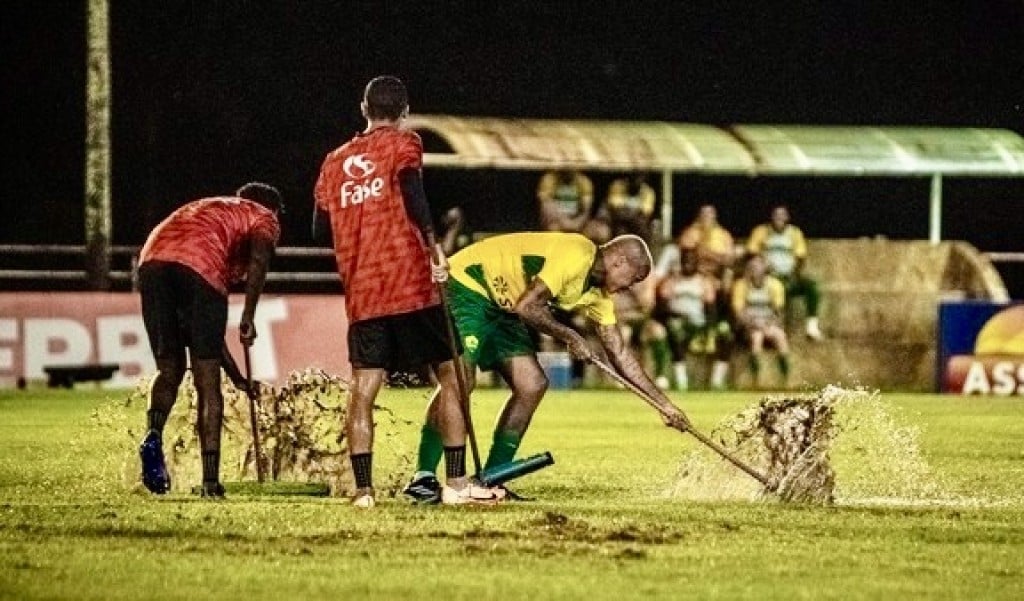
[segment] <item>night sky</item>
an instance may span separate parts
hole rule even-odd
[[[1014,0],[946,2],[812,2],[762,3],[741,1],[616,3],[508,2],[481,10],[464,3],[224,1],[152,3],[112,0],[114,186],[114,243],[140,244],[151,227],[176,206],[197,197],[228,192],[248,180],[263,179],[280,187],[290,203],[283,244],[306,246],[312,189],[323,155],[363,126],[357,104],[366,80],[383,72],[400,76],[409,86],[413,111],[465,115],[660,120],[716,124],[753,123],[971,126],[1008,128],[1024,135],[1024,3]],[[0,226],[0,242],[82,242],[85,1],[5,2],[0,10],[2,49],[5,219]],[[677,215],[688,219],[698,201],[718,204],[722,222],[740,236],[764,218],[770,203],[789,202],[798,221],[811,237],[889,236],[895,238],[926,238],[928,180],[680,177],[675,182]],[[945,237],[967,239],[984,250],[1024,250],[1024,181],[946,179]],[[428,195],[438,208],[462,203],[478,229],[521,229],[535,227],[534,172],[434,172],[426,173]],[[594,174],[599,198],[611,175]]]

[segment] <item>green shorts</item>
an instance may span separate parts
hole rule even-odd
[[[516,314],[503,310],[488,298],[470,289],[454,279],[450,277],[447,287],[450,308],[463,345],[465,359],[483,370],[492,370],[504,361],[512,357],[535,354],[537,349],[529,329]]]
[[[667,321],[668,333],[672,344],[686,352],[699,353],[705,352],[709,337],[713,347],[713,337],[706,336],[707,327],[694,325],[690,320],[680,316],[672,316]]]

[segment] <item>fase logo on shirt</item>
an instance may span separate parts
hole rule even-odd
[[[343,183],[340,193],[340,200],[341,208],[345,208],[350,205],[358,205],[371,198],[381,198],[384,186],[384,180],[380,177],[372,177],[375,171],[376,165],[362,153],[347,157],[343,162],[342,169],[349,178]]]

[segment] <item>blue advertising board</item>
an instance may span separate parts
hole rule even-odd
[[[1006,304],[983,301],[942,302],[939,307],[936,388],[942,392],[957,394],[992,394],[1004,396],[1017,395],[1024,396],[1024,303]]]

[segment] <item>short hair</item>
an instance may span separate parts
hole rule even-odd
[[[767,268],[767,263],[766,259],[761,253],[755,253],[748,256],[743,259],[743,269],[744,273],[749,272],[750,266],[756,262],[761,262]]]
[[[654,261],[651,252],[647,244],[643,238],[634,234],[625,234],[615,237],[600,247],[603,249],[620,251],[632,264],[641,267],[647,266],[648,270],[653,269]]]
[[[366,104],[367,118],[376,119],[398,120],[408,108],[408,94],[405,86],[401,80],[396,77],[384,75],[374,78],[366,86],[363,99]]]
[[[271,185],[260,182],[250,182],[240,187],[236,192],[237,197],[244,198],[258,203],[272,210],[284,213],[284,205],[282,197],[279,191]]]

